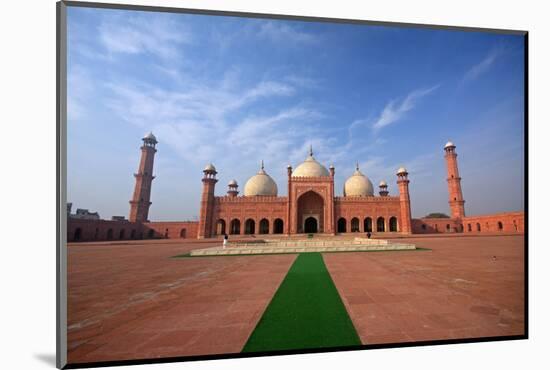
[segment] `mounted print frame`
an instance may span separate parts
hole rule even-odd
[[[527,143],[527,32],[371,21],[66,1],[57,3],[57,122],[58,126],[57,367],[72,368],[170,362],[508,340],[528,339]]]

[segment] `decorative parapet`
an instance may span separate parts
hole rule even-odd
[[[377,202],[381,203],[394,202],[399,202],[400,200],[399,196],[383,196],[385,197],[377,196],[335,196],[333,201],[342,203],[351,202]]]
[[[474,215],[466,216],[462,218],[463,220],[476,219],[488,218],[503,217],[509,216],[523,217],[525,213],[524,211],[512,211],[510,212],[503,212],[491,214],[478,215]]]
[[[333,181],[333,180],[332,176],[307,177],[297,176],[298,177],[291,176],[292,182],[297,182],[318,183],[324,183]]]
[[[218,203],[284,203],[288,202],[288,197],[266,196],[259,195],[257,196],[235,196],[237,197],[229,196],[221,196],[215,197],[215,202]]]

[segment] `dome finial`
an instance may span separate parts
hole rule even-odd
[[[359,165],[357,161],[356,164],[356,170],[359,171]]]
[[[261,163],[261,169],[264,170],[264,162],[262,158]]]
[[[310,156],[313,156],[312,144],[310,144],[309,153]]]

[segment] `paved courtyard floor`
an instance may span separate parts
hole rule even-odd
[[[73,363],[240,352],[295,259],[297,255],[277,255],[170,258],[193,249],[217,245],[198,241],[167,240],[70,244],[68,250],[68,361]],[[424,340],[479,337],[524,334],[524,274],[523,236],[459,237],[445,237],[400,239],[432,251],[391,252],[327,253],[322,256],[362,342],[366,344],[406,342]]]
[[[524,253],[522,236],[501,237],[469,237],[412,239],[406,240],[430,251],[383,253],[325,254],[324,260],[352,320],[364,344],[392,343],[444,339],[469,338],[524,334]]]

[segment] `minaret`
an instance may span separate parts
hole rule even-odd
[[[459,175],[457,159],[457,155],[455,151],[456,146],[450,141],[444,146],[445,153],[445,157],[447,164],[447,170],[448,178],[447,176],[450,209],[452,218],[463,218],[465,215],[464,204],[465,202],[463,198],[461,187],[461,179]]]
[[[400,167],[397,172],[400,202],[401,223],[400,228],[400,233],[410,234],[412,233],[411,220],[411,211],[410,204],[408,172],[404,167]]]
[[[228,184],[228,189],[227,194],[232,197],[236,197],[237,196],[239,192],[238,189],[238,185],[236,180],[231,180]]]
[[[330,230],[328,227],[325,227],[325,231],[326,233],[330,233],[331,235],[335,235],[335,230],[337,230],[336,223],[337,223],[334,210],[334,186],[335,168],[333,164],[331,164],[329,168],[330,175],[331,179],[329,196],[330,198],[330,204],[328,208],[329,212],[329,218],[331,222],[330,226]]]
[[[288,183],[287,194],[288,194],[287,199],[287,220],[284,224],[285,233],[288,237],[289,236],[291,231],[291,216],[292,208],[291,210],[292,189],[291,182],[292,184],[292,174],[293,170],[292,166],[288,163],[287,168]]]
[[[157,141],[155,136],[151,132],[143,138],[143,144],[141,147],[141,157],[139,165],[138,172],[134,175],[136,179],[135,187],[132,199],[130,202],[130,208],[129,221],[134,222],[147,222],[149,208],[152,203],[150,201],[151,188],[152,180],[154,179],[153,170],[154,156],[157,150],[155,148]]]
[[[217,173],[215,168],[212,164],[208,164],[203,171],[204,175],[202,180],[203,186],[201,200],[200,217],[199,221],[198,236],[199,239],[208,238],[212,236],[213,224],[214,196],[215,185],[218,181],[215,177]]]
[[[385,181],[381,181],[379,185],[380,191],[379,190],[379,195],[383,197],[386,196],[388,196],[389,193],[387,189],[388,187],[387,183]]]

